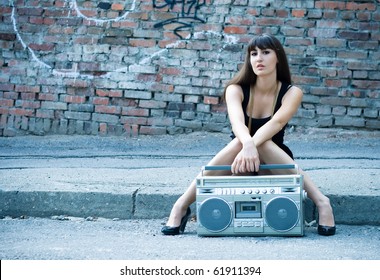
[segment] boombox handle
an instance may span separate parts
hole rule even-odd
[[[299,173],[298,166],[297,164],[262,164],[264,165],[260,165],[259,168],[261,170],[266,170],[285,169],[295,169],[297,170],[297,174]],[[220,171],[227,170],[231,170],[231,166],[229,165],[216,165],[214,166],[203,166],[202,170],[202,174],[203,176],[203,171],[208,170],[216,170]]]

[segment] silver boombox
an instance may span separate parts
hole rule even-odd
[[[204,166],[201,174],[197,179],[196,201],[197,215],[197,232],[199,236],[304,236],[304,210],[303,202],[306,197],[306,193],[303,189],[303,176],[299,174],[289,175],[232,176],[203,176],[203,170],[228,170],[231,166]],[[297,165],[261,165],[260,169],[298,169]]]

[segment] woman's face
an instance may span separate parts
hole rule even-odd
[[[273,73],[273,71],[276,71],[276,67],[278,60],[277,61],[277,56],[274,50],[267,48],[269,49],[261,49],[256,47],[255,49],[250,52],[250,60],[252,68],[254,72],[257,76],[261,76],[266,75]]]

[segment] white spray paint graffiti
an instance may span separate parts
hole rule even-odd
[[[109,22],[116,22],[121,21],[126,19],[130,13],[131,12],[135,10],[136,4],[136,0],[134,0],[130,9],[131,10],[126,11],[122,16],[112,19],[102,20],[104,19],[97,19],[89,17],[88,17],[82,13],[78,7],[77,1],[75,0],[71,0],[70,6],[75,10],[78,16],[83,18],[89,21],[93,21],[97,24],[101,24]],[[70,1],[70,0],[66,0],[66,1]]]
[[[37,57],[37,56],[33,49],[26,44],[18,29],[16,13],[16,7],[13,0],[9,0],[9,3],[12,8],[11,18],[14,31],[16,34],[17,38],[25,50],[26,50],[31,54],[32,58],[40,67],[49,69],[54,76],[58,76],[72,78],[78,78],[93,79],[95,76],[78,72],[75,64],[73,69],[55,69]],[[70,8],[74,10],[78,16],[99,25],[109,22],[116,22],[125,20],[131,12],[135,10],[136,6],[136,0],[134,0],[131,6],[131,9],[125,12],[122,16],[111,19],[100,19],[88,17],[81,12],[79,8],[76,0],[65,0],[69,2]],[[233,45],[238,43],[238,38],[234,36],[223,33],[224,32],[218,33],[214,31],[201,31],[193,34],[194,39],[200,38],[202,36],[216,36],[222,39],[225,44],[218,50],[219,54],[218,58],[225,47],[229,45]],[[171,49],[175,49],[183,42],[189,41],[191,38],[191,34],[186,37],[186,38],[177,40],[176,42],[166,45],[164,49],[158,51],[143,59],[135,65],[147,65],[155,58],[167,53]],[[109,77],[114,72],[128,72],[129,66],[117,68],[102,77]]]

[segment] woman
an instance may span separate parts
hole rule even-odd
[[[259,169],[260,163],[269,164],[295,164],[292,153],[288,147],[284,145],[283,140],[286,125],[298,109],[301,103],[303,94],[300,88],[291,85],[291,77],[286,55],[281,44],[273,35],[263,34],[252,39],[248,46],[244,65],[237,75],[227,84],[224,94],[229,117],[233,132],[232,141],[211,160],[207,165],[231,165],[231,174],[238,174],[256,172],[263,174]],[[300,169],[300,173],[304,175],[304,188],[310,198],[318,208],[319,218],[318,233],[322,235],[334,235],[336,231],[332,207],[328,198],[324,196],[306,173]],[[196,181],[194,180],[186,191],[176,202],[173,207],[166,226],[161,229],[162,233],[166,235],[176,235],[183,232],[190,214],[189,206],[196,200]],[[273,173],[280,174],[294,172],[289,170],[273,171]],[[217,171],[207,171],[206,175],[214,175]]]

